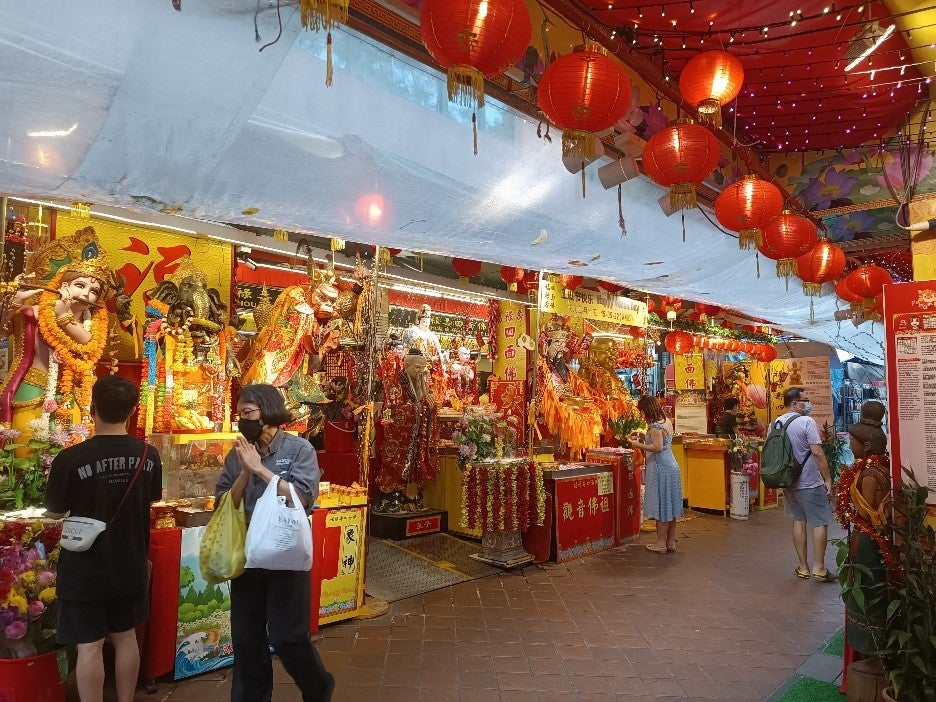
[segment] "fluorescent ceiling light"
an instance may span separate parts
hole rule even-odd
[[[879,47],[895,30],[895,25],[892,24],[888,27],[871,43],[855,58],[844,68],[845,72],[848,72],[856,66]]]
[[[43,130],[27,132],[27,136],[33,138],[58,137],[66,137],[73,133],[79,124],[75,123],[71,127],[66,130]]]

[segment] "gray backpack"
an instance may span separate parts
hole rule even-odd
[[[796,415],[780,425],[779,420],[774,421],[764,444],[761,455],[760,477],[766,488],[788,488],[797,482],[802,472],[805,461],[801,462],[796,460],[791,442],[787,433],[788,426],[802,415]]]

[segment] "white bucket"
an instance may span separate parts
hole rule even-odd
[[[730,475],[731,489],[730,518],[738,520],[747,520],[749,516],[750,502],[750,487],[748,474],[732,472]]]

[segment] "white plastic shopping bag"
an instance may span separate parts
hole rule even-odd
[[[246,567],[274,570],[288,570],[301,571],[310,569],[312,562],[312,548],[311,525],[292,484],[287,481],[294,507],[289,506],[286,498],[277,494],[279,478],[275,475],[270,481],[255,506],[248,526],[246,538]]]

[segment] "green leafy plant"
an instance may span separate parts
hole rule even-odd
[[[884,607],[884,622],[878,651],[898,702],[914,702],[936,699],[936,532],[926,521],[928,488],[920,485],[911,472],[904,468],[904,481],[894,496],[893,550],[897,567],[889,570],[886,584],[880,584],[867,566],[850,561],[847,542],[839,544],[840,579],[844,598],[851,597],[861,612],[871,613]]]
[[[846,443],[845,439],[838,437],[834,429],[830,427],[828,423],[824,423],[821,434],[823,450],[827,461],[832,479],[835,480],[839,470],[842,466]]]
[[[66,446],[88,437],[89,430],[81,425],[50,429],[48,422],[40,419],[30,421],[31,438],[25,443],[16,443],[22,432],[6,427],[0,429],[0,511],[21,509],[41,504],[52,459]],[[29,456],[16,456],[16,449],[27,448]]]
[[[512,435],[502,414],[483,411],[468,410],[462,418],[453,434],[453,442],[458,448],[459,461],[462,465],[496,457],[499,446],[504,456],[512,455]]]

